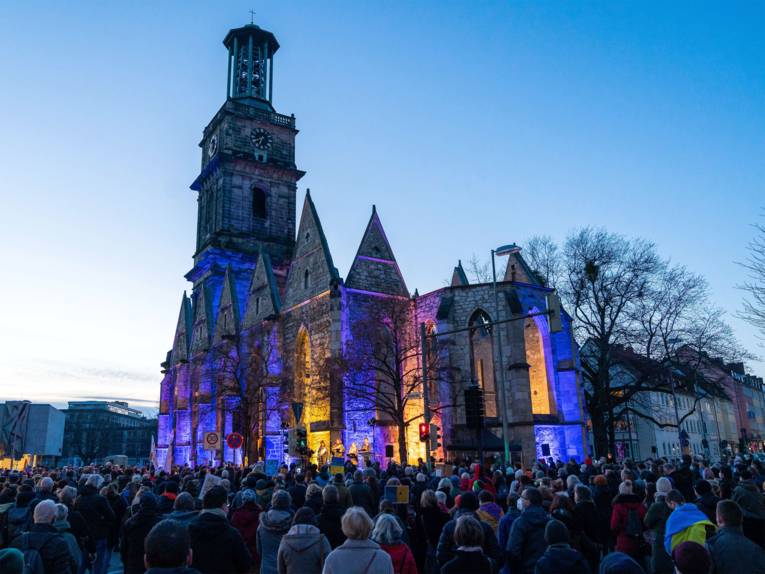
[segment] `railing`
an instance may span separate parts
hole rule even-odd
[[[257,108],[249,105],[243,104],[230,100],[233,104],[236,111],[244,115],[265,119],[276,125],[292,128],[295,128],[295,119],[294,115],[289,116]]]

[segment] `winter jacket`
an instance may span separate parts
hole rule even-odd
[[[649,508],[644,518],[644,524],[646,528],[652,531],[652,539],[650,563],[652,574],[674,574],[674,564],[670,556],[666,551],[664,547],[664,540],[666,523],[672,511],[664,501],[664,497],[660,497]]]
[[[152,498],[152,503],[143,504],[139,511],[126,521],[122,532],[120,552],[125,574],[143,574],[145,569],[144,562],[144,542],[146,537],[155,524],[161,520],[162,516],[158,513],[156,504]]]
[[[533,505],[525,509],[512,525],[505,553],[508,562],[509,570],[512,574],[532,574],[538,560],[544,553],[547,545],[544,539],[545,526],[551,519],[541,506]]]
[[[414,558],[411,551],[407,545],[402,542],[401,543],[389,545],[385,544],[380,544],[381,548],[390,555],[393,567],[394,574],[417,574],[417,569]]]
[[[259,564],[259,556],[256,549],[256,542],[257,530],[259,526],[259,519],[262,511],[260,507],[253,502],[247,502],[234,511],[230,521],[232,526],[238,530],[254,561]]]
[[[489,502],[480,505],[479,509],[476,512],[479,518],[491,526],[495,533],[497,533],[499,522],[504,514],[501,507],[494,502]]]
[[[498,543],[500,548],[503,552],[506,549],[512,524],[522,513],[515,508],[508,508],[508,512],[503,516],[499,523],[497,537],[498,535]],[[509,574],[509,566],[505,563],[501,569],[502,574]]]
[[[291,497],[292,501],[292,505],[296,510],[302,507],[305,503],[307,487],[304,483],[295,483],[287,489]]]
[[[610,525],[611,530],[616,536],[615,550],[636,557],[641,556],[641,550],[644,540],[642,535],[642,528],[646,510],[638,496],[633,494],[620,494],[613,501]],[[635,536],[628,533],[627,530],[630,523],[630,513],[636,513],[637,523],[641,530],[639,534]]]
[[[186,525],[192,520],[199,515],[199,511],[193,510],[189,511],[185,510],[175,510],[168,515],[164,518],[175,520],[182,523]]]
[[[221,509],[204,510],[195,518],[188,523],[188,527],[193,555],[192,567],[197,569],[203,574],[242,574],[249,571],[252,566],[252,558],[239,532],[229,523]]]
[[[573,549],[567,544],[554,544],[549,546],[543,555],[536,564],[534,574],[592,574],[587,561],[581,553]]]
[[[442,567],[455,557],[456,545],[454,541],[454,533],[456,526],[457,519],[463,515],[470,515],[479,520],[484,532],[484,537],[483,548],[486,555],[498,564],[501,564],[503,556],[495,535],[493,529],[487,524],[481,521],[474,512],[461,509],[454,514],[454,518],[447,523],[442,530],[436,551],[437,561]]]
[[[482,552],[478,551],[474,551],[456,550],[452,559],[442,566],[441,570],[441,574],[492,574],[494,571],[494,562]]]
[[[605,556],[601,562],[600,567],[599,574],[646,574],[642,567],[629,555],[619,552],[611,552]]]
[[[177,493],[166,492],[161,494],[158,498],[158,511],[162,514],[168,514],[173,511],[174,502],[177,497]]]
[[[712,523],[716,523],[716,508],[717,504],[721,499],[710,492],[698,498],[695,503],[699,509],[703,512]]]
[[[339,497],[339,504],[346,508],[353,506],[353,498],[348,487],[342,482],[338,482],[336,481],[332,483],[338,491]]]
[[[354,480],[350,486],[349,489],[353,502],[353,506],[359,506],[363,507],[370,517],[376,515],[376,509],[374,504],[372,491],[368,485],[361,481]]]
[[[739,483],[733,491],[731,498],[741,506],[744,515],[743,530],[745,535],[750,539],[761,546],[765,546],[765,507],[762,496],[757,487],[752,481],[748,480]]]
[[[323,504],[323,498],[321,492],[318,493],[306,498],[305,501],[304,506],[308,507],[312,509],[316,515],[320,514]]]
[[[378,544],[370,540],[359,540],[349,539],[330,553],[325,562],[322,574],[393,574],[393,568],[390,555],[380,548]]]
[[[299,524],[292,527],[281,539],[277,554],[278,574],[320,574],[325,560],[331,551],[329,542],[316,526],[308,524]]]
[[[682,466],[670,474],[669,477],[672,481],[674,488],[680,491],[683,495],[684,499],[689,501],[694,499],[695,497],[693,490],[693,476],[690,469],[686,466]]]
[[[282,537],[289,531],[294,514],[290,511],[277,509],[272,509],[260,515],[260,525],[258,526],[256,538],[256,549],[261,561],[260,574],[277,574],[277,556]]]
[[[693,541],[703,545],[707,539],[715,529],[715,526],[709,521],[704,513],[700,511],[696,505],[692,503],[686,503],[676,508],[667,519],[664,540],[664,547],[666,552],[671,556],[673,549],[679,544],[686,541]]]
[[[22,534],[10,542],[10,547],[16,548],[22,551],[32,548],[37,549],[43,562],[45,574],[77,574],[77,565],[75,559],[70,552],[68,543],[51,524],[33,524],[29,532]]]
[[[146,570],[145,574],[201,574],[199,571],[191,567],[181,566],[182,567],[166,568],[151,568]]]
[[[716,534],[707,540],[706,545],[711,557],[713,567],[711,571],[715,574],[765,574],[765,550],[745,536],[741,528],[735,527],[722,527]]]
[[[82,561],[82,552],[76,538],[72,533],[70,523],[66,520],[62,520],[53,522],[54,528],[60,533],[67,543],[70,551],[77,565],[78,571]]]
[[[106,539],[109,535],[112,525],[116,523],[116,517],[111,506],[105,497],[97,493],[96,488],[90,485],[85,485],[75,502],[75,508],[82,516],[85,520],[88,527],[89,536],[94,540]]]
[[[320,530],[327,538],[333,550],[338,547],[345,541],[346,537],[341,528],[341,521],[342,517],[345,512],[345,508],[336,503],[326,504],[322,507],[321,513],[317,517],[317,523]]]

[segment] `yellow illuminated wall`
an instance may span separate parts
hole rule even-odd
[[[552,414],[551,410],[548,376],[545,358],[543,337],[537,324],[534,319],[527,319],[525,323],[524,334],[526,353],[526,361],[529,365],[529,373],[532,409],[532,414]]]

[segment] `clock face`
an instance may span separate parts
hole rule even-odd
[[[210,139],[208,143],[207,149],[208,157],[211,158],[215,155],[218,149],[218,139],[217,134],[213,134]]]
[[[267,131],[261,128],[258,128],[252,132],[251,136],[251,140],[254,147],[261,150],[268,150],[271,148],[273,141],[272,135]]]

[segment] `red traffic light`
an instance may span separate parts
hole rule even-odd
[[[428,424],[423,422],[419,424],[419,433],[420,441],[427,441],[429,437],[429,426]]]

